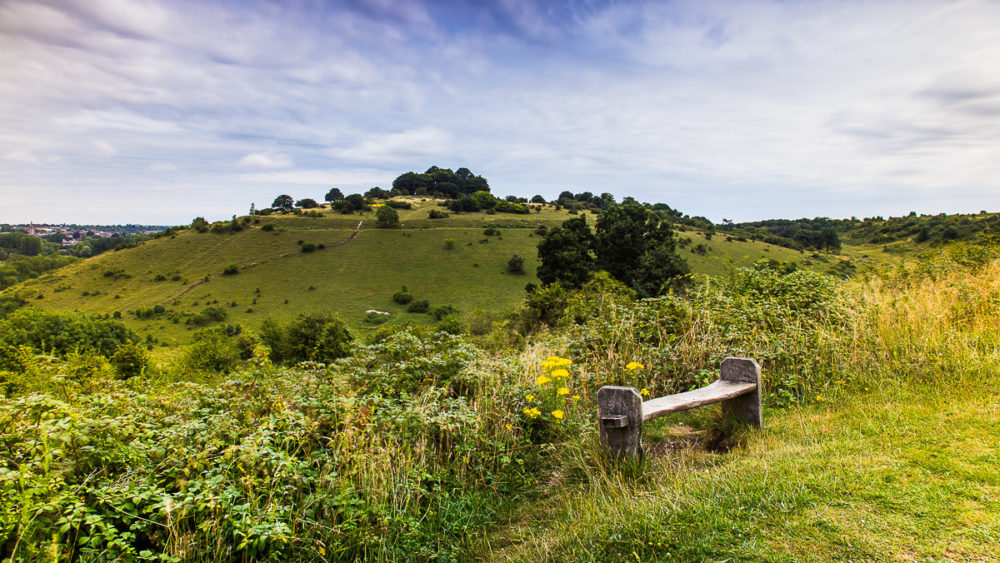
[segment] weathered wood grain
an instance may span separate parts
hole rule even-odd
[[[727,357],[720,365],[720,381],[736,383],[751,383],[756,388],[751,392],[722,402],[723,413],[753,426],[762,427],[761,384],[761,366],[752,358]]]
[[[606,386],[600,389],[597,394],[600,434],[602,445],[614,456],[635,457],[641,455],[642,415],[642,396],[632,387]]]
[[[647,421],[671,413],[690,409],[730,399],[754,392],[757,388],[756,384],[718,380],[707,386],[691,391],[658,398],[647,401],[642,404],[642,420]]]

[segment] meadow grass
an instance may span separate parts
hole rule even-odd
[[[330,366],[308,363],[290,369],[271,366],[262,354],[233,374],[193,374],[171,369],[123,382],[76,375],[53,358],[37,358],[28,391],[1,402],[0,552],[13,559],[160,560],[626,560],[993,560],[1000,556],[996,431],[1000,422],[997,389],[998,342],[995,323],[1000,303],[1000,264],[954,254],[922,262],[919,268],[842,282],[804,272],[786,273],[763,266],[693,287],[686,293],[633,303],[611,284],[569,300],[565,321],[526,338],[522,347],[502,346],[503,333],[472,339],[423,329],[390,331]],[[717,360],[732,353],[760,358],[765,379],[764,429],[733,428],[713,407],[666,417],[647,427],[645,460],[629,464],[607,459],[597,445],[595,390],[610,381],[651,388],[658,395],[703,384],[717,376]],[[394,245],[405,236],[399,231],[365,232]],[[572,359],[562,376],[549,364],[551,356]],[[636,359],[645,366],[629,372],[624,365]]]
[[[9,290],[34,297],[33,304],[49,310],[74,310],[90,313],[122,312],[123,321],[139,334],[171,347],[188,344],[196,327],[158,319],[137,319],[127,311],[159,304],[182,313],[197,313],[209,305],[225,308],[227,321],[257,327],[265,317],[283,321],[318,310],[337,312],[354,329],[365,329],[366,309],[389,311],[395,323],[432,324],[429,315],[411,314],[390,299],[405,284],[417,300],[428,300],[433,307],[449,304],[465,314],[476,308],[496,314],[513,308],[524,298],[527,283],[536,283],[538,226],[554,226],[573,216],[550,205],[528,215],[472,213],[451,214],[445,219],[427,219],[429,209],[439,209],[437,200],[408,197],[413,209],[399,211],[402,229],[374,229],[374,213],[343,215],[321,208],[322,217],[286,215],[257,216],[243,232],[216,234],[187,230],[119,251],[109,252],[62,269]],[[779,261],[810,261],[810,255],[760,242],[728,240],[718,234],[708,241],[703,233],[679,230],[678,236],[692,238],[692,245],[679,250],[696,274],[722,275],[735,266],[747,266],[764,257]],[[507,261],[515,254],[525,258],[525,276],[506,273]],[[823,271],[841,258],[824,255],[822,260],[812,259],[808,266]],[[302,254],[298,241],[327,245],[325,249]],[[357,238],[337,247],[331,245],[348,238],[361,219],[365,221]],[[155,356],[164,362],[177,354],[158,346]],[[239,275],[220,276],[229,263],[240,267]],[[500,237],[482,234],[487,226],[499,227]],[[702,243],[709,249],[706,254],[694,254],[690,249]],[[445,239],[455,239],[454,249],[445,249]],[[260,229],[268,223],[276,227],[270,232]],[[597,218],[587,213],[591,226]]]

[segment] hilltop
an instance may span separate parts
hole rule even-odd
[[[427,324],[435,321],[430,315],[407,312],[408,306],[395,303],[391,297],[405,285],[415,301],[428,301],[431,311],[446,304],[465,314],[477,309],[496,314],[515,306],[524,298],[526,284],[536,283],[537,245],[545,230],[584,213],[592,226],[596,210],[574,209],[555,204],[531,204],[531,213],[452,212],[440,204],[458,201],[411,196],[391,198],[398,204],[399,228],[378,228],[374,210],[346,215],[323,205],[298,213],[234,217],[234,221],[183,229],[170,229],[157,237],[76,263],[8,290],[47,310],[72,310],[118,316],[138,333],[163,345],[187,344],[193,331],[207,324],[218,322],[256,327],[265,317],[283,321],[317,310],[337,312],[353,328],[370,327],[368,310],[389,312],[389,322]],[[678,249],[696,274],[720,275],[733,265],[748,265],[764,257],[822,271],[844,271],[850,267],[843,257],[780,247],[760,241],[740,240],[685,224],[677,224]],[[524,274],[508,273],[507,263],[514,254],[524,258]],[[854,264],[874,259],[855,256]],[[446,217],[430,219],[431,211]],[[223,274],[234,266],[237,274]]]

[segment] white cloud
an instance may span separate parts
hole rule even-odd
[[[334,155],[347,161],[372,162],[393,162],[423,158],[438,159],[446,156],[450,146],[450,134],[445,130],[435,127],[422,127],[422,128],[379,135],[369,135],[357,145],[332,151]]]
[[[4,158],[8,160],[22,162],[32,164],[38,164],[39,160],[34,154],[29,151],[23,150],[15,150],[5,154]]]
[[[90,144],[97,155],[108,157],[116,155],[118,151],[113,145],[104,140],[97,140]]]
[[[170,162],[155,162],[150,165],[149,169],[152,171],[166,171],[166,172],[178,170],[177,166]]]
[[[263,168],[286,168],[292,165],[291,159],[284,155],[278,154],[250,153],[241,158],[237,164],[242,167]]]

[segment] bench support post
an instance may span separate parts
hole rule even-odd
[[[754,383],[757,387],[755,391],[722,402],[723,411],[726,415],[731,416],[750,425],[758,427],[762,426],[761,389],[761,369],[759,365],[754,359],[748,358],[729,357],[722,361],[720,369],[720,379],[724,381],[747,383]]]
[[[643,417],[642,412],[642,397],[634,387],[604,386],[597,393],[599,416],[600,437],[602,445],[615,457],[635,458],[641,455],[641,444]]]

